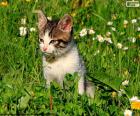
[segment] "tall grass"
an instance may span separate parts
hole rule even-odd
[[[17,0],[8,0],[8,6],[0,6],[0,31],[1,29],[0,38],[0,114],[29,114],[66,115],[88,115],[111,116],[109,115],[118,116],[123,115],[125,109],[133,110],[134,115],[139,115],[139,111],[132,108],[129,100],[132,96],[136,96],[140,97],[140,31],[136,31],[139,26],[140,28],[140,15],[139,8],[127,8],[124,1],[118,0],[115,1],[111,0],[101,0],[89,1],[92,3],[88,4],[84,0],[81,6],[75,5],[76,1],[64,0],[54,0],[56,1],[49,0],[32,0],[28,2],[25,0],[15,1]],[[36,23],[37,23],[36,15],[32,12],[36,9],[42,9],[47,16],[51,16],[53,19],[58,18],[69,12],[73,17],[74,23],[74,36],[80,52],[84,59],[87,69],[87,77],[96,84],[95,98],[91,99],[84,95],[82,96],[78,95],[77,90],[77,78],[76,74],[72,75],[68,74],[64,83],[65,87],[63,90],[57,83],[52,83],[51,89],[49,90],[45,88],[45,81],[43,77],[42,70],[41,53],[38,44],[38,32],[29,32],[30,27],[37,27]],[[113,43],[111,45],[107,42],[99,42],[96,35],[101,35],[105,38],[106,32],[110,32],[111,36],[110,37]],[[92,28],[96,31],[94,35],[87,35],[83,37],[79,37],[79,32],[84,28]],[[26,36],[20,36],[18,28],[22,26],[27,27],[28,33]],[[25,17],[28,22],[24,25],[21,24],[21,19]],[[127,86],[121,85],[124,80],[130,80]],[[53,96],[52,103],[52,109],[50,109],[50,96]],[[120,49],[117,47],[118,43],[122,43],[123,48]],[[128,21],[127,27],[124,29],[124,20]],[[114,22],[110,27],[106,24],[110,21]],[[132,19],[136,19],[137,23],[132,23]],[[123,50],[124,47],[128,47],[128,50]],[[137,38],[134,43],[132,38]],[[116,29],[114,32],[112,27]]]

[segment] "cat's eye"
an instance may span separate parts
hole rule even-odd
[[[39,41],[39,42],[43,43],[44,41],[44,40],[40,38]]]
[[[48,43],[51,44],[58,44],[58,41],[56,40],[52,40]]]

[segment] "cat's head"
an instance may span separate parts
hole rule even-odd
[[[39,38],[40,48],[43,53],[47,54],[51,54],[55,55],[55,56],[64,54],[66,52],[70,49],[70,47],[72,40],[72,27],[73,25],[72,18],[71,16],[67,14],[63,16],[60,20],[55,21],[51,20],[53,21],[48,20],[46,16],[44,15],[42,11],[39,11],[38,14],[38,22]]]

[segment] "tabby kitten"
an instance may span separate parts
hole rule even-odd
[[[85,74],[86,72],[85,67],[83,61],[80,56],[78,52],[76,44],[74,42],[72,32],[72,27],[73,25],[72,18],[71,16],[67,14],[63,16],[60,20],[54,21],[48,20],[42,11],[38,11],[38,24],[39,36],[40,48],[43,53],[43,68],[44,76],[46,80],[46,85],[49,86],[51,81],[55,81],[54,80],[60,84],[62,86],[63,86],[63,82],[65,75],[65,74],[69,73],[74,74],[72,73],[77,72],[80,77],[80,79],[78,83],[78,90],[79,94],[83,94],[85,91],[89,96],[93,97],[94,95],[94,89],[93,84],[90,83],[85,81]]]

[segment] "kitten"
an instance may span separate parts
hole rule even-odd
[[[40,48],[43,53],[43,68],[44,76],[46,80],[46,85],[49,86],[51,81],[55,80],[57,82],[62,86],[63,86],[63,82],[65,75],[65,74],[69,73],[74,74],[72,73],[77,72],[80,78],[79,82],[78,83],[78,90],[79,94],[83,94],[85,92],[88,94],[86,95],[93,97],[94,95],[94,89],[95,91],[93,84],[89,82],[86,82],[85,77],[86,72],[85,68],[84,63],[78,52],[78,50],[73,38],[72,31],[73,21],[72,23],[72,18],[71,16],[67,14],[63,16],[60,20],[55,21],[51,21],[47,19],[43,12],[39,10],[37,13],[38,13],[38,24],[39,36]]]

